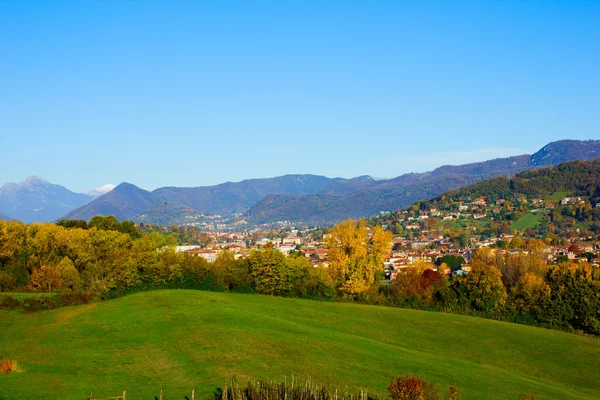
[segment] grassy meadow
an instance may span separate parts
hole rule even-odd
[[[85,399],[91,391],[96,396],[115,396],[127,390],[127,399],[153,399],[163,388],[166,399],[183,399],[195,388],[197,398],[207,399],[235,373],[241,383],[248,377],[271,379],[308,377],[329,387],[352,390],[363,387],[372,395],[386,396],[386,387],[393,378],[407,374],[419,376],[439,386],[442,392],[449,384],[463,388],[463,399],[515,399],[535,391],[539,399],[600,399],[600,340],[556,331],[449,314],[350,304],[225,293],[179,290],[136,293],[107,302],[27,314],[0,310],[0,356],[17,361],[21,371],[0,375],[0,399]]]
[[[0,292],[0,300],[1,300],[5,297],[11,297],[18,300],[23,300],[29,298],[38,298],[55,296],[58,294],[56,293],[50,292],[52,293],[32,292]]]
[[[511,229],[524,230],[530,228],[536,228],[540,224],[546,213],[542,212],[534,213],[527,213],[517,221],[511,224]]]

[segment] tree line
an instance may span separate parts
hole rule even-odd
[[[254,250],[247,259],[237,259],[232,252],[221,251],[214,262],[208,262],[204,258],[174,251],[177,243],[173,236],[153,231],[140,232],[134,224],[127,222],[120,223],[113,217],[97,216],[88,223],[81,221],[61,221],[57,224],[43,223],[24,224],[17,221],[0,221],[0,291],[75,292],[89,292],[104,296],[111,296],[126,291],[143,288],[174,287],[205,288],[213,290],[226,290],[273,295],[318,298],[333,298],[339,296],[360,294],[375,283],[377,273],[381,268],[383,255],[389,245],[391,236],[378,227],[371,233],[364,222],[346,221],[333,230],[328,241],[333,257],[334,268],[314,267],[308,259],[296,252],[288,257],[271,247]]]
[[[454,312],[592,334],[600,336],[600,271],[583,260],[568,261],[549,266],[542,261],[545,245],[543,241],[532,239],[507,252],[482,247],[476,252],[471,263],[471,270],[466,276],[448,279],[445,273],[465,261],[448,257],[440,260],[439,265],[421,261],[399,270],[396,279],[390,282],[384,281],[383,260],[391,245],[391,234],[380,227],[369,228],[365,221],[346,220],[330,229],[324,240],[329,259],[327,267],[315,267],[300,252],[287,256],[270,246],[252,251],[249,257],[237,259],[232,252],[222,251],[212,263],[201,257],[175,252],[176,240],[171,236],[152,231],[140,232],[96,220],[95,225],[84,227],[67,224],[35,223],[26,225],[17,221],[0,221],[0,291],[60,292],[66,294],[85,293],[88,298],[112,298],[132,291],[159,288],[188,288],[356,302]],[[5,299],[6,307],[20,305]]]

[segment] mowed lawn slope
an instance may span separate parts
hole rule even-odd
[[[97,396],[114,396],[127,389],[127,399],[152,399],[164,388],[166,399],[183,399],[195,387],[197,396],[206,399],[235,373],[243,382],[246,377],[277,379],[287,376],[311,377],[329,387],[367,388],[372,395],[386,396],[386,386],[394,377],[409,374],[424,378],[442,388],[452,385],[462,387],[464,399],[517,399],[520,395],[536,392],[539,399],[600,399],[600,340],[561,332],[448,314],[369,306],[250,295],[173,290],[140,293],[107,302],[31,314],[0,311],[0,355],[17,361],[23,370],[9,375],[0,374],[0,399],[85,399],[90,391]]]

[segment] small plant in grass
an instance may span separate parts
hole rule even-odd
[[[535,393],[530,393],[532,394],[522,396],[521,395],[520,400],[537,400],[537,397]]]
[[[0,355],[0,373],[10,373],[16,371],[17,367],[17,365],[15,361],[9,359],[4,361]]]
[[[391,400],[439,400],[439,396],[433,384],[429,383],[422,379],[411,376],[402,376],[393,380],[387,388],[390,394]]]
[[[450,387],[449,386],[446,394],[445,400],[459,400],[463,399],[461,394],[462,390],[460,388],[454,387]]]

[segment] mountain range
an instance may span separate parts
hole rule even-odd
[[[287,175],[273,178],[250,179],[235,183],[229,182],[213,186],[179,188],[175,187],[163,187],[150,192],[129,183],[122,183],[113,189],[108,185],[83,194],[75,193],[59,185],[49,183],[40,178],[30,177],[18,184],[10,183],[0,188],[0,213],[23,222],[51,221],[63,218],[88,220],[95,215],[114,215],[118,220],[133,219],[139,222],[158,224],[176,223],[184,215],[202,213],[227,215],[234,214],[247,214],[250,223],[257,224],[284,220],[296,222],[330,223],[351,217],[358,218],[405,207],[418,200],[433,197],[451,189],[455,189],[496,176],[512,176],[521,171],[555,165],[565,161],[593,159],[600,155],[600,140],[564,140],[550,143],[532,155],[523,155],[455,166],[443,166],[429,172],[405,174],[392,179],[378,180],[366,175],[350,179],[332,178],[315,175]]]
[[[35,176],[31,176],[19,183],[8,183],[0,188],[0,211],[11,218],[28,223],[36,221],[51,221],[56,219],[74,209],[90,202],[93,198],[85,194],[75,193],[59,185],[50,183],[39,177]]]

